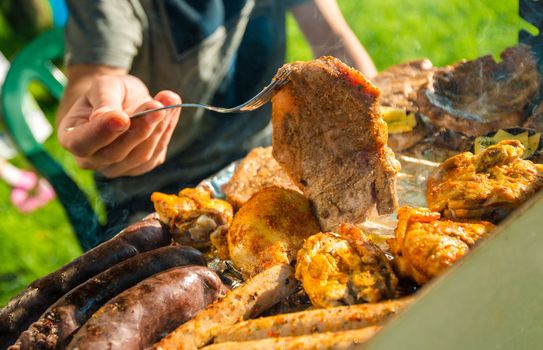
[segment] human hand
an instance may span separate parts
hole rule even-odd
[[[182,103],[180,97],[171,91],[162,91],[152,98],[143,82],[134,76],[126,75],[117,76],[113,75],[96,78],[89,90],[77,100],[60,121],[58,128],[58,137],[60,145],[74,155],[79,166],[84,169],[92,169],[110,178],[122,176],[137,176],[150,171],[164,162],[168,145],[179,118],[180,109],[161,110],[133,120],[128,117],[133,113],[172,104]]]

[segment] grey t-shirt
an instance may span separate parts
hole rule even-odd
[[[66,64],[90,63],[125,68],[145,82],[152,95],[165,88],[180,93],[184,102],[200,102],[230,107],[242,103],[268,84],[278,68],[285,62],[285,15],[288,7],[307,0],[68,0],[70,16],[66,29]],[[166,163],[146,175],[108,180],[97,176],[97,184],[103,195],[113,203],[129,202],[134,196],[148,196],[152,191],[191,185],[245,154],[252,148],[270,143],[270,104],[259,110],[246,114],[224,115],[193,109],[184,109],[170,145]]]

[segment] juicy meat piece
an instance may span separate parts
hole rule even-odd
[[[387,258],[381,249],[370,241],[359,229],[351,225],[341,224],[337,233],[330,232],[317,234],[308,238],[298,253],[296,269],[296,277],[300,280],[313,305],[319,307],[329,307],[368,302],[377,302],[383,299],[389,299],[395,297],[395,290],[398,281]]]
[[[360,349],[361,346],[382,328],[378,326],[372,326],[363,328],[345,331],[320,333],[315,334],[291,337],[276,337],[251,341],[219,343],[202,348],[202,350],[300,350],[304,349],[319,350],[351,350]]]
[[[282,263],[288,264],[296,258],[296,253],[302,247],[304,239],[320,231],[308,200],[297,192],[277,187],[268,187],[255,194],[237,213],[227,234],[230,258],[236,267],[242,272],[245,277],[250,277],[274,265]]]
[[[469,152],[465,152],[452,157],[441,164],[428,179],[426,200],[429,208],[434,211],[442,212],[445,217],[454,218],[485,218],[493,221],[500,219],[522,203],[543,186],[543,165],[522,159],[524,147],[519,140],[504,140],[495,145],[489,147],[476,155]]]
[[[432,123],[440,127],[463,133],[469,136],[479,136],[501,128],[507,128],[521,126],[525,117],[525,108],[538,93],[541,83],[535,59],[529,47],[522,45],[507,49],[501,54],[502,62],[497,64],[490,55],[482,57],[472,61],[465,61],[452,66],[446,67],[435,72],[431,81],[427,88],[419,90],[419,108],[422,113],[430,118]]]
[[[201,248],[209,246],[211,237],[218,236],[224,236],[232,220],[233,214],[232,206],[228,202],[218,199],[212,199],[210,193],[202,189],[196,188],[186,188],[180,191],[178,195],[171,195],[158,192],[154,192],[151,197],[152,201],[161,221],[168,225],[175,241],[179,243],[196,247]]]
[[[91,317],[74,336],[67,349],[117,349],[128,350],[144,349],[153,344],[181,324],[189,320],[209,304],[228,291],[216,273],[202,266],[185,266],[171,269],[148,278],[113,298]]]
[[[402,308],[410,303],[412,299],[406,298],[378,303],[343,306],[325,309],[316,309],[264,317],[252,320],[243,321],[225,329],[215,337],[214,343],[237,342],[250,340],[263,339],[271,336],[276,337],[283,337],[298,336],[308,334],[341,331],[355,329],[381,324],[399,312]]]
[[[9,350],[21,350],[38,349],[43,350],[64,349],[66,344],[77,330],[105,303],[113,297],[143,280],[157,273],[177,266],[194,265],[205,265],[205,260],[201,253],[194,248],[176,245],[170,245],[142,253],[116,264],[105,271],[82,283],[70,291],[55,303],[35,322],[25,331],[21,333],[20,338]]]
[[[298,285],[294,277],[294,270],[291,266],[282,264],[274,266],[262,272],[235,289],[227,293],[225,297],[215,302],[199,313],[191,320],[180,326],[166,337],[151,348],[155,350],[179,350],[198,349],[209,342],[223,329],[236,323],[241,320],[255,317],[295,291]]]
[[[231,203],[234,207],[238,209],[256,193],[262,189],[273,186],[299,191],[299,190],[272,156],[272,147],[265,148],[259,147],[254,149],[240,162],[229,181],[223,188],[227,201]]]
[[[435,69],[432,64],[428,59],[423,59],[404,63],[393,66],[379,73],[373,80],[376,86],[381,89],[381,97],[380,99],[381,105],[400,108],[413,112],[417,112],[418,108],[417,104],[418,90],[429,83],[431,77]]]
[[[400,167],[387,145],[387,127],[379,112],[379,90],[375,87],[358,72],[332,57],[322,57],[309,62],[297,62],[285,65],[280,70],[291,69],[288,83],[272,98],[273,108],[272,120],[273,130],[273,155],[294,182],[312,202],[321,226],[325,230],[330,230],[340,223],[358,223],[365,220],[370,210],[376,205],[380,214],[390,213],[397,207],[396,188],[396,175]]]
[[[397,109],[401,110],[408,115],[412,114],[416,124],[409,131],[397,131],[390,123],[388,130],[388,145],[393,151],[398,152],[402,151],[410,147],[423,140],[428,133],[427,127],[418,114],[417,98],[419,89],[427,85],[435,69],[432,64],[428,59],[423,59],[399,64],[391,67],[381,72],[373,78],[373,82],[381,91],[380,102],[384,109]],[[388,123],[390,120],[385,119]]]
[[[28,328],[31,323],[35,321],[53,304],[60,298],[71,290],[92,277],[129,258],[141,253],[170,244],[171,237],[167,229],[163,229],[157,218],[150,217],[125,228],[112,238],[83,254],[57,270],[36,280],[0,309],[0,349],[4,349],[15,341],[21,332]]]
[[[530,116],[526,121],[522,127],[534,129],[539,132],[543,132],[543,101],[541,101],[532,111]]]
[[[489,235],[495,227],[491,222],[470,220],[458,221],[453,221],[445,219],[440,219],[441,215],[424,208],[417,208],[403,207],[398,210],[398,224],[395,230],[395,237],[388,241],[392,253],[395,257],[395,262],[399,276],[409,278],[421,285],[439,275],[463,256],[467,254],[477,241]]]

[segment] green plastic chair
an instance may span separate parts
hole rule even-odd
[[[63,28],[55,28],[42,34],[21,50],[12,62],[4,83],[1,96],[2,111],[7,130],[17,148],[35,168],[37,172],[48,180],[55,190],[58,198],[62,204],[79,242],[83,250],[87,250],[95,246],[103,240],[103,231],[97,216],[89,202],[87,197],[73,180],[34,137],[25,121],[23,110],[23,102],[28,91],[29,84],[34,81],[41,82],[52,94],[55,98],[60,99],[63,92],[66,79],[60,70],[52,63],[53,59],[62,58],[64,51]]]

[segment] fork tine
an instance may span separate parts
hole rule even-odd
[[[240,111],[248,111],[256,109],[260,107],[269,101],[277,89],[285,85],[288,80],[287,78],[290,74],[290,69],[284,69],[279,72],[273,79],[271,83],[258,94],[241,106]]]

